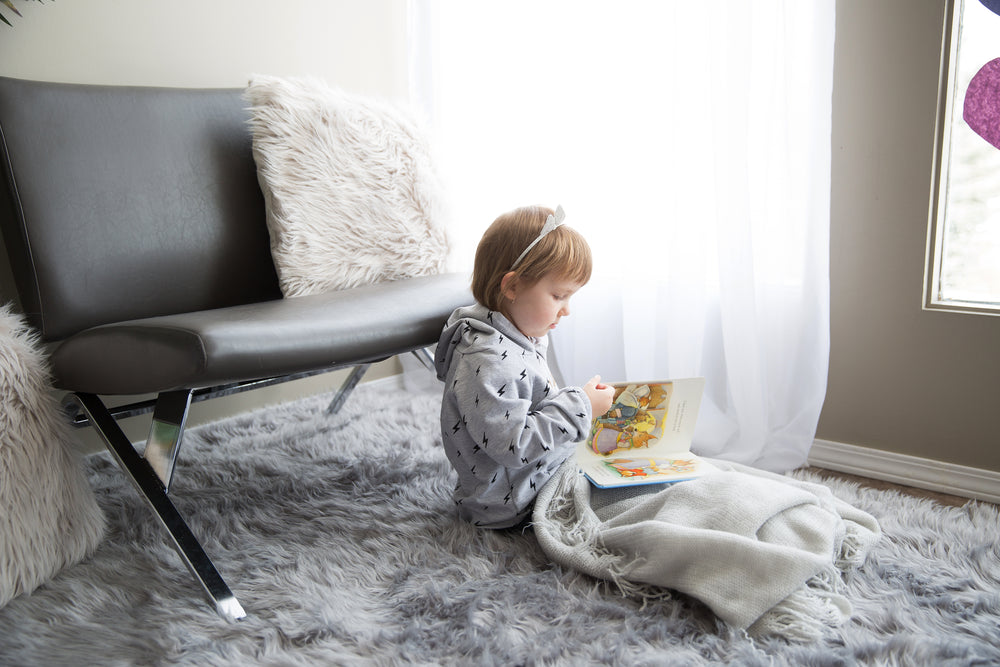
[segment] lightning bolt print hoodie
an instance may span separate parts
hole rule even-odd
[[[485,528],[503,528],[516,525],[529,515],[536,494],[564,460],[574,453],[575,443],[585,438],[591,422],[591,405],[581,387],[557,389],[546,362],[547,339],[526,338],[504,315],[478,305],[456,309],[444,328],[434,357],[438,378],[445,383],[441,412],[442,437],[445,451],[459,478],[454,497],[461,517]]]

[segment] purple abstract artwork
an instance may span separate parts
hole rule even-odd
[[[996,14],[1000,15],[1000,0],[981,0],[981,3],[988,9]]]
[[[965,96],[963,112],[963,118],[974,131],[995,147],[1000,148],[1000,57],[985,64],[971,80]]]

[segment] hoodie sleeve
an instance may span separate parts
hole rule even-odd
[[[479,451],[505,467],[521,467],[551,456],[550,452],[568,447],[585,438],[591,422],[590,403],[582,389],[574,387],[558,390],[551,387],[533,356],[516,347],[490,347],[453,359],[457,367],[451,377],[461,416],[453,428],[467,430],[469,437]]]

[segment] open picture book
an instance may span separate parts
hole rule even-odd
[[[594,419],[588,439],[577,444],[577,465],[593,484],[602,488],[673,482],[701,476],[712,465],[689,452],[706,379],[700,377],[653,382],[611,383],[615,390],[614,402],[608,412]]]

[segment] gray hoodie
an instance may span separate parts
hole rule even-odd
[[[514,526],[529,515],[536,493],[574,451],[575,443],[585,438],[591,423],[591,405],[584,391],[577,387],[557,389],[544,358],[548,340],[527,338],[504,316],[479,304],[455,310],[441,334],[435,357],[438,378],[445,382],[441,413],[442,437],[445,451],[459,478],[454,497],[462,517],[488,529]]]

